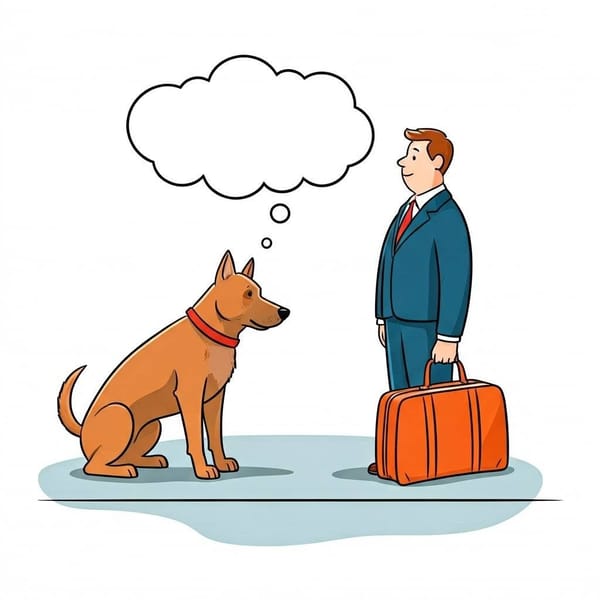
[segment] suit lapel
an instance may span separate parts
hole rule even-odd
[[[405,243],[407,239],[426,223],[430,220],[430,214],[436,211],[451,197],[448,191],[444,189],[437,194],[427,202],[423,208],[419,210],[408,226],[394,250],[395,252]]]
[[[395,248],[396,251],[403,245],[410,236],[429,220],[429,215],[426,209],[421,209],[413,218],[402,236],[399,241]]]
[[[387,244],[390,255],[393,255],[396,249],[395,246],[395,239],[398,229],[407,206],[409,202],[408,200],[401,206],[390,227],[388,240]]]

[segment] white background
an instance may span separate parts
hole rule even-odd
[[[1,393],[2,520],[0,596],[8,598],[283,598],[596,598],[598,421],[597,282],[598,47],[594,3],[516,2],[42,2],[2,2],[0,15]],[[454,140],[456,153],[446,181],[468,219],[474,251],[474,286],[467,328],[459,351],[471,376],[500,383],[508,399],[512,455],[535,464],[544,474],[543,497],[563,498],[561,503],[536,503],[506,523],[474,533],[429,537],[377,537],[286,548],[235,547],[210,541],[180,523],[147,515],[76,510],[42,502],[36,474],[46,465],[79,455],[78,442],[57,423],[55,399],[62,380],[78,365],[89,364],[75,390],[74,411],[81,417],[98,386],[121,358],[143,340],[179,316],[208,287],[224,250],[230,247],[240,268],[252,254],[265,295],[291,308],[291,318],[275,331],[244,333],[226,403],[225,434],[314,433],[372,435],[377,399],[386,386],[385,355],[377,340],[373,310],[376,263],[384,232],[406,193],[394,162],[405,150],[404,127],[440,127]],[[375,144],[371,155],[333,188],[304,187],[284,197],[266,191],[241,202],[217,197],[201,185],[177,189],[159,180],[128,144],[124,122],[131,101],[150,85],[206,75],[220,60],[239,53],[256,54],[278,69],[327,70],[346,78],[375,125]],[[272,224],[267,211],[277,201],[287,202],[293,215],[285,225]],[[165,438],[182,437],[178,420],[165,423]],[[264,235],[274,238],[270,251],[259,247]]]

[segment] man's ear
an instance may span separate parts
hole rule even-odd
[[[443,166],[444,162],[443,156],[439,154],[432,159],[432,160],[434,167],[436,170],[440,170]]]
[[[222,258],[216,273],[215,284],[230,277],[235,273],[235,267],[234,263],[233,258],[229,250],[227,250]]]
[[[244,267],[242,271],[242,275],[243,274],[250,278],[253,278],[254,270],[254,259],[250,258],[246,265]]]

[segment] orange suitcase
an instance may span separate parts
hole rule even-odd
[[[467,378],[463,364],[457,361],[460,380],[438,384],[430,385],[430,371],[433,361],[429,360],[425,368],[424,386],[386,392],[379,401],[376,430],[376,461],[379,477],[393,480],[403,485],[456,475],[503,470],[508,466],[508,430],[504,395],[499,387],[485,382]]]

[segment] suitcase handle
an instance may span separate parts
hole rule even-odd
[[[431,384],[431,367],[434,363],[433,359],[429,359],[426,364],[424,374],[424,383],[423,388],[429,388]],[[459,382],[463,384],[467,384],[467,377],[465,369],[461,361],[457,359],[456,362],[458,368],[459,378]]]

